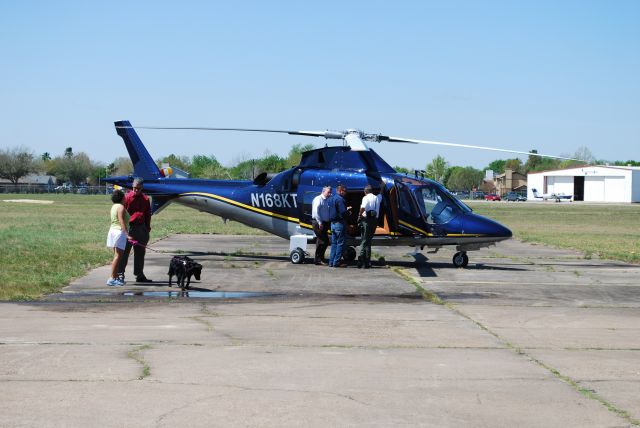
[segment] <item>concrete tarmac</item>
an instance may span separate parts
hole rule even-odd
[[[575,252],[525,244],[512,240],[471,254],[469,267],[457,270],[451,266],[452,251],[410,256],[408,248],[373,248],[377,257],[385,256],[386,264],[367,270],[291,264],[288,260],[288,242],[271,236],[175,235],[153,244],[147,255],[145,273],[155,281],[150,285],[135,284],[129,269],[125,288],[104,285],[110,268],[102,267],[71,283],[62,293],[33,303],[0,303],[0,426],[280,426],[586,427],[617,427],[640,425],[640,266],[586,258]],[[167,267],[172,254],[187,254],[203,264],[202,278],[185,294],[167,284]]]

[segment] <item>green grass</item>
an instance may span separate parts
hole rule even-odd
[[[109,196],[68,195],[0,195],[0,241],[4,247],[0,254],[0,300],[27,300],[58,291],[74,279],[85,275],[88,270],[109,263],[113,253],[105,246],[111,203]],[[170,205],[152,219],[152,241],[174,233],[249,234],[264,234],[264,232],[233,222],[224,223],[220,218],[178,205]],[[8,199],[26,199],[53,200],[53,204],[46,205],[25,203],[4,202]]]
[[[585,259],[589,259],[594,255],[606,259],[618,260],[633,263],[640,263],[640,204],[621,205],[541,202],[539,203],[469,203],[476,213],[487,216],[498,221],[511,229],[516,238],[525,242],[538,243],[560,248],[576,249],[584,254]]]
[[[0,300],[27,300],[58,291],[74,279],[85,275],[88,270],[109,263],[113,255],[105,246],[111,202],[108,196],[68,195],[0,195],[0,241],[4,247],[0,254]],[[476,203],[471,205],[477,213],[489,216],[511,228],[518,239],[582,251],[586,258],[596,255],[600,257],[636,263],[640,263],[640,205],[591,205],[564,203],[550,203]],[[152,241],[174,233],[251,234],[265,233],[234,222],[223,223],[220,218],[178,205],[171,205],[152,219]],[[52,200],[53,204],[46,205],[6,202],[5,199],[29,199]]]

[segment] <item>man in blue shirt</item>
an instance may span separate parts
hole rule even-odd
[[[333,205],[335,209],[335,215],[332,219],[331,224],[331,231],[332,235],[331,242],[331,246],[329,262],[329,267],[346,267],[346,264],[341,262],[345,242],[346,224],[346,220],[349,214],[348,210],[352,207],[347,207],[345,202],[346,188],[344,185],[338,185],[336,189],[337,194],[332,199]]]

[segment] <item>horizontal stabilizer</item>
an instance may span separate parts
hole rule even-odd
[[[153,216],[161,211],[171,202],[171,198],[162,197],[158,196],[153,196],[151,199],[151,209]]]

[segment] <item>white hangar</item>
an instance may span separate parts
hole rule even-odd
[[[578,201],[601,202],[640,202],[640,167],[600,166],[585,166],[566,169],[546,171],[528,174],[527,193],[528,200],[535,200],[532,189],[537,189],[539,194],[573,195],[573,200]]]

